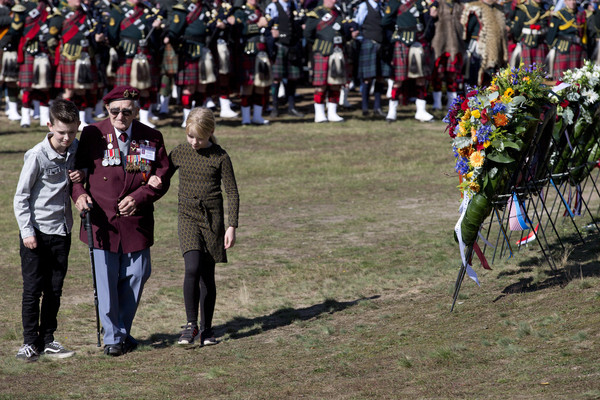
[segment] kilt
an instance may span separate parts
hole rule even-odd
[[[297,80],[301,78],[301,64],[302,60],[301,55],[301,50],[297,48],[292,50],[296,52],[296,59],[291,61],[289,57],[290,51],[290,47],[283,45],[277,44],[277,52],[275,60],[272,67],[273,76],[275,80],[280,81],[285,78],[292,80]]]
[[[548,46],[544,43],[537,46],[539,47],[533,48],[529,47],[522,43],[521,58],[522,62],[526,67],[534,63],[538,65],[543,65],[546,61],[546,57],[548,53]]]
[[[242,70],[240,76],[241,74],[241,85],[246,86],[250,86],[254,85],[254,77],[255,69],[256,55],[250,54],[242,53],[241,58],[241,66]]]
[[[55,88],[71,89],[75,89],[75,77],[76,71],[75,69],[76,65],[76,61],[72,61],[61,55],[59,64],[57,68],[54,83]],[[98,82],[99,80],[96,67],[94,62],[95,61],[91,60],[91,72],[94,82]],[[95,90],[93,88],[86,90]]]
[[[387,77],[391,75],[391,66],[382,61],[378,54],[381,45],[369,39],[364,39],[360,47],[358,71],[358,77],[361,79],[369,79],[379,77]]]
[[[463,58],[461,52],[451,57],[450,53],[446,52],[439,57],[435,62],[434,75],[443,76],[447,73],[458,73],[462,72],[463,66]]]
[[[312,86],[326,86],[327,84],[329,56],[324,56],[320,53],[315,52],[313,54],[312,71],[313,69],[312,80]]]
[[[161,74],[174,75],[178,72],[178,55],[173,47],[170,43],[165,46],[163,57],[163,61],[161,70]]]
[[[130,86],[131,73],[133,58],[127,58],[123,56],[119,56],[119,66],[116,72],[116,76],[114,86]],[[152,87],[147,90],[151,90],[159,87],[160,81],[160,73],[159,69],[154,61],[152,56],[147,55],[148,60],[150,67],[151,76],[152,82]]]
[[[32,87],[33,81],[33,68],[34,56],[29,53],[24,51],[24,62],[19,65],[19,74],[18,79],[19,83],[18,84],[21,89],[28,89]]]
[[[408,79],[409,63],[409,48],[410,47],[399,41],[394,43],[394,50],[392,62],[393,72],[393,79],[398,82],[404,81]]]
[[[199,85],[200,59],[192,60],[186,59],[179,62],[181,67],[177,73],[176,80],[176,84],[179,86],[194,86]]]
[[[410,64],[409,56],[410,46],[408,46],[402,42],[398,41],[394,45],[394,51],[392,63],[393,70],[393,79],[397,82],[402,82],[408,79]],[[422,43],[425,56],[422,65],[424,72],[431,71],[431,51],[429,45],[425,43]],[[422,77],[427,79],[427,76]]]
[[[580,68],[583,64],[583,55],[584,55],[582,46],[578,44],[572,43],[567,53],[561,53],[557,50],[556,54],[554,66],[554,78],[559,79],[564,71],[575,68]]]

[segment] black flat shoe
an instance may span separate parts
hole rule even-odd
[[[123,353],[123,346],[119,343],[120,344],[109,345],[105,345],[104,348],[104,354],[109,356],[116,357],[121,356]]]
[[[301,118],[305,116],[305,114],[301,112],[294,108],[292,108],[288,110],[288,115],[289,115]]]

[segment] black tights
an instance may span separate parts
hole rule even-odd
[[[207,333],[211,331],[216,298],[215,271],[215,263],[210,255],[196,250],[186,252],[183,256],[185,263],[185,271],[183,287],[184,298],[187,320],[187,322],[197,323],[198,319],[198,311],[200,307],[200,321],[199,330]]]

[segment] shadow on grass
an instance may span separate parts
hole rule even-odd
[[[213,327],[216,336],[221,337],[225,334],[229,334],[229,338],[234,339],[238,339],[256,335],[274,329],[289,325],[296,321],[305,321],[316,317],[323,314],[332,314],[346,309],[355,306],[361,302],[372,300],[381,297],[377,295],[370,297],[357,299],[352,301],[340,302],[332,299],[328,299],[323,302],[309,307],[296,309],[288,307],[280,309],[268,315],[252,318],[236,317],[222,325]],[[140,342],[144,345],[148,345],[154,348],[163,348],[171,346],[177,342],[179,335],[175,334],[155,333],[147,340]],[[185,348],[194,348],[199,346],[191,346]]]
[[[581,279],[593,277],[600,277],[600,263],[598,260],[598,254],[600,250],[600,237],[597,233],[588,235],[585,239],[585,243],[575,240],[572,236],[567,238],[563,241],[571,246],[572,251],[569,255],[568,259],[561,268],[555,270],[551,269],[542,271],[547,278],[539,282],[534,282],[534,277],[521,277],[518,282],[513,283],[502,290],[502,294],[497,297],[494,301],[495,302],[510,294],[525,293],[534,292],[558,286],[562,288],[568,285],[568,283],[576,279]],[[517,275],[534,271],[532,266],[539,265],[540,258],[531,258],[523,261],[519,264],[522,268],[514,271],[501,272],[498,276],[506,276]],[[562,251],[557,255],[562,256]]]

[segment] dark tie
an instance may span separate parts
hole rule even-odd
[[[120,140],[125,143],[127,142],[128,137],[127,133],[123,132],[119,137]]]

